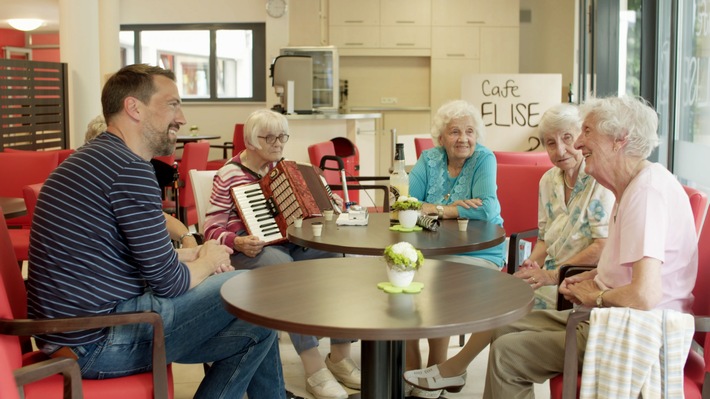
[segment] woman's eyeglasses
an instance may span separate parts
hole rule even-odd
[[[261,136],[256,136],[265,140],[267,144],[273,144],[275,143],[277,139],[282,143],[286,143],[289,139],[289,135],[287,134],[281,134],[277,136],[273,135]]]

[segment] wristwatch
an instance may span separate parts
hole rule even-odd
[[[596,300],[596,306],[601,308],[604,307],[603,298],[604,293],[605,293],[610,290],[608,289],[604,289],[597,295]]]
[[[181,244],[183,240],[183,239],[189,236],[193,236],[193,233],[188,231],[180,236],[179,241]]]
[[[438,215],[438,219],[443,219],[444,217],[444,207],[441,205],[437,205],[436,208]]]

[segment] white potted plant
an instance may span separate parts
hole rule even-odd
[[[408,287],[412,282],[416,271],[420,268],[424,261],[423,254],[411,244],[407,242],[400,242],[395,244],[390,245],[385,248],[383,257],[387,264],[387,271],[389,282],[396,287]]]
[[[392,209],[398,212],[398,218],[401,226],[408,229],[415,227],[423,204],[417,199],[413,197],[403,196],[399,196],[392,206]]]

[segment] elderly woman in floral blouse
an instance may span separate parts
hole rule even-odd
[[[539,309],[556,308],[558,269],[562,264],[597,264],[608,233],[608,223],[615,199],[613,193],[599,184],[594,178],[584,172],[584,158],[581,151],[575,148],[574,144],[581,132],[581,120],[577,106],[569,104],[559,104],[546,111],[538,127],[539,136],[554,166],[544,174],[539,184],[538,219],[538,240],[529,258],[524,261],[515,275],[529,283],[535,291],[535,307]],[[474,333],[461,351],[446,362],[423,369],[404,372],[404,379],[418,389],[440,394],[443,388],[453,391],[465,385],[466,369],[470,363],[490,342],[491,332]]]
[[[559,104],[546,111],[538,127],[539,136],[554,166],[542,176],[539,187],[538,226],[538,240],[529,258],[524,261],[515,275],[525,280],[536,290],[535,308],[556,308],[556,302],[559,265],[566,264],[588,265],[597,263],[608,233],[609,218],[615,199],[613,194],[584,172],[584,158],[580,150],[574,149],[574,143],[581,131],[581,122],[578,109],[574,104]]]

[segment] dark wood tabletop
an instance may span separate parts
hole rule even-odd
[[[11,218],[24,215],[26,214],[26,206],[24,198],[10,197],[0,197],[0,207],[2,208],[4,216],[7,218]]]
[[[177,135],[177,140],[175,140],[179,143],[182,143],[195,142],[203,140],[214,140],[219,139],[222,137],[218,135]]]
[[[439,229],[435,232],[425,230],[414,232],[389,231],[390,221],[388,213],[370,213],[368,226],[337,226],[334,217],[332,221],[325,221],[321,217],[304,220],[301,228],[290,226],[287,231],[289,241],[302,246],[326,251],[365,255],[381,255],[384,249],[388,245],[402,241],[409,242],[426,256],[450,254],[474,251],[488,248],[501,243],[505,240],[505,230],[500,226],[480,220],[470,220],[466,232],[459,232],[456,219],[442,220]],[[321,237],[313,237],[311,226],[312,222],[323,222],[324,226]]]
[[[492,329],[513,322],[529,312],[533,304],[533,291],[525,282],[503,272],[470,265],[427,259],[413,280],[424,284],[423,290],[416,294],[388,294],[378,288],[377,283],[387,281],[384,261],[378,257],[348,257],[302,261],[259,268],[238,274],[222,286],[221,293],[226,309],[239,318],[265,327],[308,335],[356,339],[362,339],[362,391],[349,398],[404,398],[402,378],[404,340],[443,337]]]
[[[227,309],[242,319],[267,327],[309,335],[370,340],[403,340],[451,336],[489,329],[509,323],[527,314],[533,304],[533,291],[524,281],[499,271],[457,263],[426,259],[414,280],[425,285],[419,294],[388,294],[376,287],[379,282],[387,281],[385,261],[378,257],[349,257],[340,259],[319,259],[264,267],[239,274],[224,284],[221,293]]]

